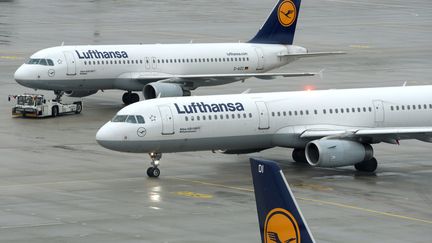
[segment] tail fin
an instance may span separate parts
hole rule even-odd
[[[300,4],[301,0],[278,0],[276,5],[263,25],[254,38],[253,38],[248,42],[253,43],[278,44],[284,44],[291,45],[293,42],[298,16],[300,9]]]
[[[255,159],[251,158],[250,161],[256,200],[261,237],[263,243],[277,242],[308,243],[316,242],[315,241],[302,215],[285,177],[280,168],[275,162],[266,160]]]

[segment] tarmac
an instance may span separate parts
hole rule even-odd
[[[34,92],[53,96],[52,92],[31,90],[21,86],[13,80],[14,71],[33,53],[44,48],[62,44],[103,44],[225,42],[245,41],[254,36],[276,1],[240,0],[198,1],[60,1],[2,0],[0,4],[0,98],[0,154],[0,242],[259,242],[260,238],[248,158],[252,156],[275,160],[281,165],[317,242],[430,242],[432,238],[432,162],[430,155],[432,145],[418,141],[402,141],[400,146],[383,144],[373,146],[380,166],[374,174],[357,173],[352,166],[334,169],[312,168],[307,165],[293,163],[290,149],[277,148],[250,155],[229,155],[207,152],[164,154],[161,161],[161,175],[159,179],[151,179],[145,174],[150,160],[147,154],[128,154],[106,150],[95,142],[95,132],[122,107],[121,96],[123,91],[109,90],[84,98],[83,114],[41,119],[12,118],[7,95]],[[292,78],[265,80],[250,79],[245,82],[198,89],[193,95],[240,93],[247,89],[256,92],[300,90],[309,87],[324,89],[388,86],[432,84],[432,3],[428,0],[303,0],[294,44],[306,47],[311,51],[347,51],[347,55],[304,59],[285,66],[280,71],[299,72],[324,70],[324,77]]]

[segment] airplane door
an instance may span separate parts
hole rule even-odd
[[[147,70],[150,69],[150,58],[148,57],[144,58],[146,59],[145,62],[145,67]]]
[[[269,129],[269,116],[267,107],[265,103],[265,102],[260,101],[256,103],[258,109],[259,121],[259,127],[257,127],[261,130],[265,129]]]
[[[173,116],[171,110],[169,106],[160,106],[158,107],[161,115],[162,125],[162,135],[170,135],[174,134],[174,121]]]
[[[257,54],[257,58],[258,62],[257,61],[257,66],[256,70],[263,70],[264,68],[264,56],[263,52],[261,48],[255,48],[255,50]]]
[[[383,124],[381,123],[383,123],[385,119],[384,112],[383,101],[381,100],[375,100],[373,101],[375,116],[375,122],[378,126]]]
[[[65,51],[64,54],[66,60],[67,66],[67,75],[76,75],[76,67],[75,58],[72,52],[68,51]]]

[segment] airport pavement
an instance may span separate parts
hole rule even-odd
[[[207,152],[164,154],[161,163],[161,178],[151,180],[144,174],[149,164],[148,155],[119,153],[106,150],[96,144],[94,137],[98,128],[122,108],[121,91],[105,91],[83,99],[85,109],[82,114],[41,120],[11,118],[7,95],[33,91],[20,86],[13,81],[13,72],[32,53],[40,49],[61,44],[171,43],[178,42],[213,42],[244,41],[253,36],[273,6],[274,1],[166,1],[49,1],[0,1],[0,98],[0,173],[0,242],[259,242],[259,232],[248,160],[249,156],[257,156],[275,160],[280,163],[308,222],[318,242],[430,242],[432,238],[432,162],[430,156],[431,144],[404,140],[400,146],[382,144],[374,146],[379,167],[374,175],[358,174],[353,168],[321,169],[292,163],[291,150],[278,148],[251,155],[227,155]],[[320,88],[346,88],[402,85],[431,84],[432,70],[432,5],[429,0],[404,1],[398,0],[303,0],[295,43],[316,51],[344,50],[349,53],[343,56],[305,59],[283,67],[284,71],[317,71],[325,68],[324,77],[263,80],[252,79],[245,82],[197,90],[193,95],[239,93],[251,87],[251,92],[299,90],[308,85]]]

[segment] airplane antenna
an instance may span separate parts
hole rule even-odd
[[[405,87],[407,83],[407,81],[405,81],[402,86]]]
[[[64,40],[61,44],[61,46],[64,46]]]
[[[191,39],[190,41],[191,45],[193,43],[193,39]]]
[[[242,94],[248,94],[249,93],[251,89],[250,88],[246,90],[241,93]]]

